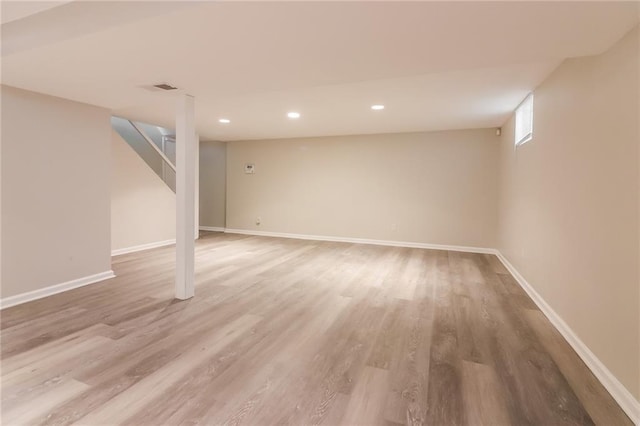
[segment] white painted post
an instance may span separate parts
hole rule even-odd
[[[176,264],[175,298],[183,300],[188,299],[194,296],[195,266],[194,262],[195,254],[194,234],[195,230],[195,197],[196,175],[195,163],[196,157],[195,108],[194,97],[185,94],[180,96],[177,107],[176,120]]]
[[[195,160],[194,164],[195,170],[195,206],[194,210],[195,212],[195,223],[194,230],[195,234],[194,238],[199,240],[199,183],[200,179],[199,172],[199,157],[200,139],[198,134],[196,134],[195,141]]]

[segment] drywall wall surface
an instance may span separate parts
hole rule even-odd
[[[567,60],[534,91],[534,140],[514,149],[514,118],[504,125],[501,146],[500,201],[500,232],[499,249],[530,284],[588,347],[636,398],[640,398],[640,311],[639,240],[639,105],[638,29],[635,29],[603,55]]]
[[[112,250],[121,250],[175,239],[176,225],[176,198],[174,193],[160,177],[149,166],[122,138],[117,132],[113,131],[111,135],[112,152],[111,171],[112,175],[111,190],[111,238]]]
[[[2,294],[2,298],[13,296],[78,279],[110,270],[110,112],[105,109],[10,87],[2,86]]]
[[[301,234],[494,248],[497,231],[497,172],[499,139],[491,129],[422,133],[390,134],[316,138],[227,142],[227,228]],[[245,164],[255,164],[255,174],[245,174]]]
[[[202,141],[200,145],[199,160],[200,158],[199,176],[200,182],[199,187],[200,199],[199,203],[200,219],[200,226],[207,227],[224,228],[226,224],[226,143],[214,141]]]

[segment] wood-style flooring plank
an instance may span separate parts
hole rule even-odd
[[[480,426],[503,426],[511,424],[504,400],[503,389],[500,385],[499,381],[493,367],[483,364],[474,363],[474,362],[463,361],[462,366],[463,398],[467,423]]]
[[[213,233],[204,233],[196,245],[196,297],[185,301],[173,300],[175,248],[171,246],[113,257],[115,278],[0,311],[0,370],[2,397],[1,424],[86,425],[122,424],[140,426],[213,424],[220,425],[452,425],[534,425],[630,425],[629,419],[494,255]]]
[[[458,340],[458,329],[455,314],[455,304],[456,290],[463,286],[460,276],[460,268],[456,269],[454,279],[457,285],[451,285],[449,279],[450,263],[458,264],[459,254],[442,252],[438,256],[436,266],[438,270],[439,278],[435,295],[434,317],[428,377],[426,424],[461,425],[465,423],[461,381],[461,361]]]
[[[383,415],[386,397],[386,392],[388,385],[388,371],[372,367],[365,367],[357,381],[356,385],[349,399],[349,403],[345,410],[343,419],[343,423],[347,425],[384,425],[385,421]]]
[[[55,406],[88,390],[89,386],[77,381],[72,380],[62,382],[47,392],[38,395],[28,401],[23,401],[18,404],[7,404],[2,406],[2,423],[8,425],[20,425],[39,424],[38,419],[44,419]]]
[[[184,379],[194,366],[204,361],[249,330],[263,318],[251,315],[245,315],[215,331],[202,336],[197,346],[184,354],[161,369],[149,375],[106,403],[79,420],[82,424],[103,424],[114,423],[119,424],[128,421],[140,423],[146,420],[145,418],[136,418],[137,407],[143,406],[146,402],[154,399],[157,394],[165,391],[177,382]]]
[[[582,361],[560,334],[549,322],[540,310],[531,310],[526,312],[527,319],[552,357],[591,417],[596,424],[613,424],[622,426],[626,425],[631,426],[632,422],[620,409],[613,398],[609,395],[597,379],[586,367]]]

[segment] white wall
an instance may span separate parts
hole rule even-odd
[[[2,86],[2,181],[2,298],[36,290],[110,270],[110,211],[109,206],[110,112],[105,109],[66,100]]]
[[[111,242],[112,250],[119,250],[176,239],[176,198],[174,193],[134,150],[125,142],[117,132],[111,131],[112,154],[111,215]]]
[[[211,227],[224,228],[226,224],[226,146],[225,142],[207,141],[200,142],[199,161],[200,161],[199,176],[199,210],[200,214],[199,219],[201,227]]]
[[[514,150],[514,125],[512,119],[505,125],[501,145],[500,250],[524,277],[564,320],[577,335],[635,397],[640,400],[640,366],[639,183],[639,75],[638,32],[637,28],[602,56],[566,60],[534,93],[534,139]]]
[[[302,234],[483,247],[495,247],[497,231],[497,177],[499,140],[492,129],[437,132],[232,142],[227,143],[227,228]],[[244,163],[255,163],[256,172],[252,175],[244,173]],[[255,225],[256,217],[261,217],[262,225]]]

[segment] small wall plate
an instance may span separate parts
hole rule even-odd
[[[254,174],[255,172],[255,165],[252,163],[247,163],[246,165],[245,163],[244,170],[245,174]]]

